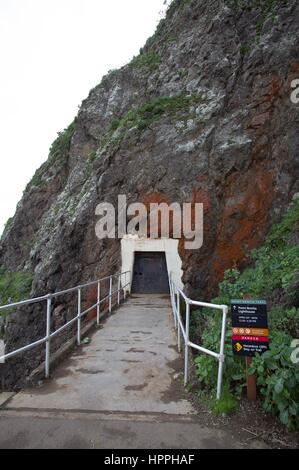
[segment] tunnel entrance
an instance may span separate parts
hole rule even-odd
[[[167,268],[166,257],[164,252],[136,252],[135,255],[133,274],[132,293],[139,294],[169,294],[169,284]]]

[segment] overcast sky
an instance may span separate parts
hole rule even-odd
[[[38,167],[47,159],[49,147],[59,131],[63,130],[74,118],[82,101],[108,70],[122,66],[138,53],[148,37],[152,35],[165,8],[161,0],[0,0],[0,126],[1,138],[0,149],[1,161],[0,184],[0,235],[7,219],[12,216],[24,189]]]

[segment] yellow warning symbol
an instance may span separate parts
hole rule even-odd
[[[237,352],[240,352],[243,348],[243,347],[240,343],[236,343],[234,347]]]

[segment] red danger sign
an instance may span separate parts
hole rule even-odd
[[[233,341],[253,341],[265,343],[269,343],[269,339],[268,337],[264,337],[246,336],[238,336],[234,335],[232,338]]]

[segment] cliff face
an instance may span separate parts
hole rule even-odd
[[[203,202],[205,212],[203,249],[186,252],[181,245],[186,292],[208,299],[226,269],[246,264],[247,254],[262,242],[271,224],[279,219],[295,193],[299,191],[299,135],[298,131],[299,107],[290,101],[291,81],[299,76],[299,4],[295,0],[283,1],[177,0],[137,58],[120,70],[111,72],[90,94],[83,103],[75,121],[53,144],[48,160],[36,174],[26,189],[12,222],[1,237],[0,263],[3,268],[16,272],[24,269],[33,272],[32,296],[68,287],[108,274],[120,267],[120,241],[99,241],[95,234],[95,206],[102,201],[117,203],[117,194],[126,194],[129,202]],[[7,329],[7,342],[13,346],[17,327],[15,321]]]

